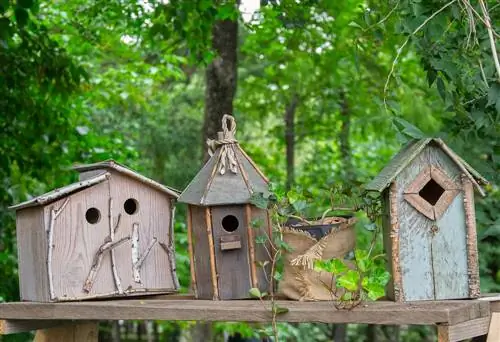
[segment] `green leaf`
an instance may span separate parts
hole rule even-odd
[[[14,11],[15,18],[17,23],[19,27],[23,27],[27,24],[29,17],[29,15],[27,11],[23,8],[16,8]]]
[[[496,83],[493,83],[489,89],[488,94],[488,99],[487,106],[493,105],[494,104],[498,104],[500,101],[500,84]]]
[[[276,315],[284,314],[289,312],[289,309],[284,307],[281,307],[277,305],[275,306],[274,306],[273,310]]]
[[[262,296],[262,295],[259,289],[257,288],[252,288],[249,290],[249,294],[253,297],[257,298],[261,298]]]
[[[255,237],[255,242],[258,244],[265,244],[267,241],[267,237],[264,235],[259,235]]]
[[[268,199],[265,198],[263,193],[261,192],[255,192],[257,193],[253,193],[250,198],[250,203],[261,209],[267,209],[268,207]]]
[[[373,284],[366,288],[364,289],[367,291],[368,297],[372,300],[376,300],[384,296],[385,296],[385,291],[384,287],[378,284]]]
[[[355,252],[355,257],[356,263],[358,267],[361,272],[366,272],[370,266],[371,264],[371,260],[369,260],[368,252],[364,250],[360,250],[356,249]]]
[[[403,127],[403,129],[402,133],[413,138],[418,139],[425,138],[425,134],[419,129],[418,128],[407,121],[399,117],[394,117],[394,121],[398,124]]]
[[[444,82],[441,77],[438,77],[437,80],[436,84],[439,94],[444,101],[446,100],[446,90]]]
[[[351,27],[362,29],[363,29],[363,27],[357,23],[353,21],[352,21],[348,23],[348,26]]]
[[[346,289],[350,291],[357,291],[359,287],[359,284],[360,276],[358,272],[352,270],[348,270],[345,274],[338,278],[337,283],[337,285]]]

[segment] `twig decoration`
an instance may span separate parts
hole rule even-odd
[[[111,196],[109,199],[109,209],[108,213],[109,219],[109,225],[110,239],[112,243],[115,237],[115,233],[118,227],[120,220],[121,215],[118,215],[117,221],[115,226],[113,226],[113,200]],[[110,251],[110,257],[113,276],[116,289],[120,295],[124,292],[122,288],[121,283],[116,266],[116,260],[113,248]]]
[[[141,283],[140,273],[140,269],[145,260],[149,254],[154,245],[157,243],[157,239],[155,236],[151,241],[144,253],[139,259],[133,266],[134,272],[134,278],[135,282],[140,283]]]
[[[88,294],[92,289],[97,272],[100,268],[102,260],[104,256],[104,253],[115,248],[125,242],[132,238],[129,236],[124,237],[119,240],[115,241],[111,241],[110,235],[105,239],[103,244],[99,248],[95,256],[89,273],[84,285],[83,290]]]
[[[70,198],[68,196],[59,209],[55,209],[52,206],[50,213],[50,221],[49,225],[46,229],[48,246],[47,251],[47,258],[46,262],[47,266],[48,279],[50,299],[52,300],[55,299],[54,287],[53,286],[52,263],[52,257],[54,244],[53,241],[53,237],[55,221],[62,212],[66,206],[69,202]]]

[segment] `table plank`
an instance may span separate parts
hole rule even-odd
[[[0,319],[9,320],[19,319],[34,320],[176,320],[269,322],[271,320],[270,303],[266,301],[265,306],[258,300],[218,301],[183,299],[129,299],[125,300],[71,302],[59,303],[42,303],[26,302],[4,303],[0,304]],[[364,303],[352,310],[337,310],[331,302],[301,302],[279,300],[278,305],[289,309],[289,312],[278,316],[278,321],[297,322],[351,323],[384,324],[416,324],[420,325],[444,323],[452,325],[478,318],[489,316],[489,303],[482,301],[430,301],[410,303],[398,303],[385,301]]]

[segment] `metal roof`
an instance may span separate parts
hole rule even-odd
[[[64,197],[103,182],[110,178],[110,174],[106,172],[97,176],[84,181],[77,182],[51,191],[19,204],[9,207],[9,209],[13,209],[17,210],[25,208],[46,205],[56,201]]]
[[[223,156],[222,147],[218,148],[207,162],[182,193],[178,200],[179,202],[202,206],[225,205],[250,203],[251,194],[261,192],[267,195],[268,191],[268,180],[249,157],[241,148],[237,142],[229,144],[223,147],[229,149],[234,153],[237,166],[235,174],[229,170],[222,174],[219,171]]]
[[[372,181],[365,186],[365,190],[381,192],[390,185],[392,181],[396,178],[401,171],[406,168],[415,157],[420,154],[429,143],[434,143],[444,151],[466,175],[471,181],[480,194],[484,196],[484,191],[479,184],[488,184],[488,181],[483,177],[467,163],[450,149],[441,139],[435,138],[424,138],[426,139],[413,140],[407,143],[392,159]]]
[[[136,180],[156,189],[166,193],[171,196],[175,198],[179,198],[180,191],[167,186],[165,186],[136,172],[117,162],[113,160],[108,160],[100,162],[91,164],[77,165],[71,169],[81,172],[102,169],[109,169],[114,170],[118,172]]]

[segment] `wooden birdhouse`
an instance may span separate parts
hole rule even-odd
[[[249,298],[249,289],[258,287],[263,291],[268,291],[269,267],[259,267],[270,258],[262,244],[256,244],[256,236],[271,236],[271,228],[267,210],[260,209],[249,203],[253,193],[268,193],[268,181],[234,138],[235,124],[233,117],[226,114],[223,119],[223,132],[219,132],[218,140],[208,142],[213,149],[209,160],[180,196],[179,202],[188,203],[188,234],[191,265],[192,286],[197,298],[219,300]],[[227,126],[228,120],[230,124],[229,130]]]
[[[468,298],[477,298],[480,293],[474,201],[474,189],[484,196],[480,183],[487,184],[486,180],[476,171],[452,151],[441,139],[428,139],[410,141],[368,185],[365,189],[382,193],[384,212],[383,218],[384,234],[384,245],[392,278],[388,291],[389,297],[398,301],[434,300]]]
[[[175,269],[173,226],[175,203],[179,193],[112,161],[76,167],[81,173],[79,182],[55,190],[12,207],[16,212],[16,221],[21,299],[27,301],[56,301],[77,300],[102,297],[154,294],[175,292],[179,287]]]

